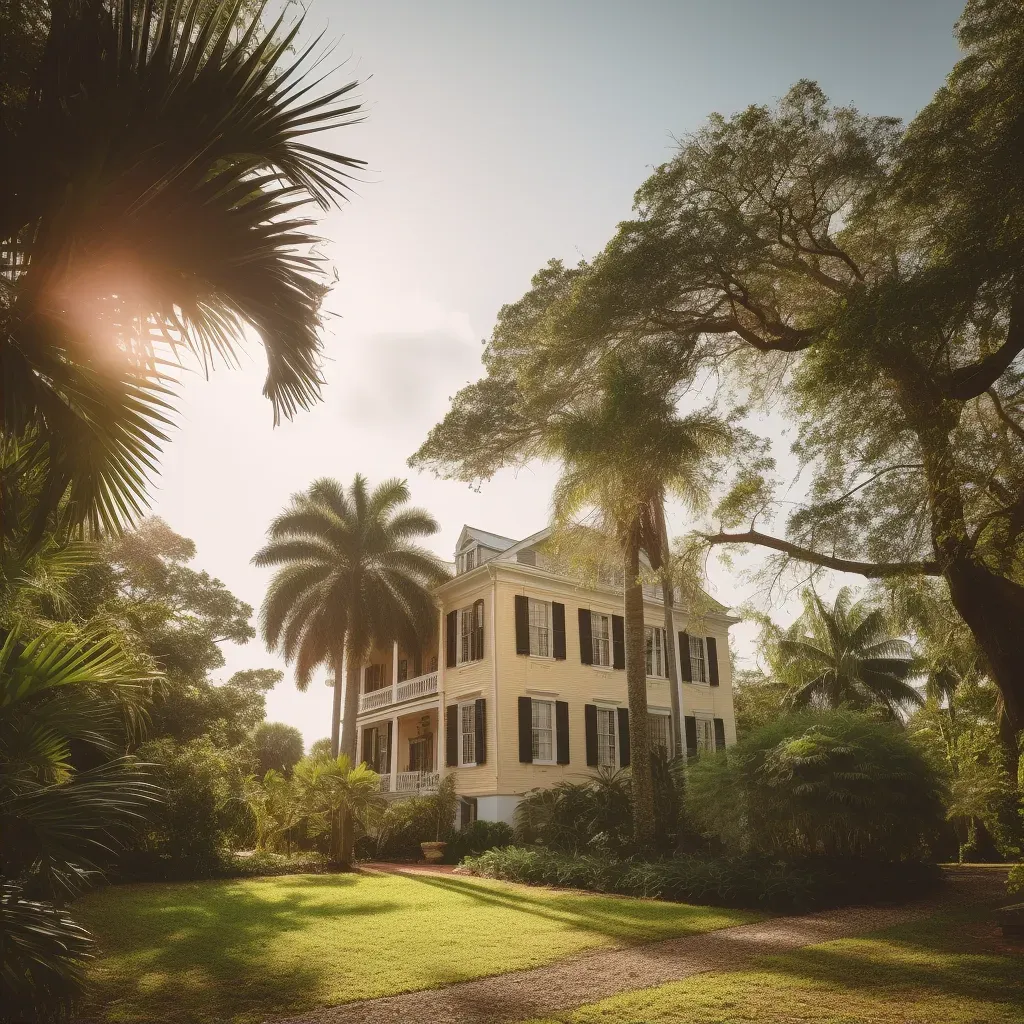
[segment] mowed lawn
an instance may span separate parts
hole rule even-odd
[[[761,957],[750,971],[699,975],[689,980],[621,995],[531,1024],[763,1024],[993,1024],[1020,1024],[1024,1019],[1024,949],[1005,946],[992,927],[991,914],[983,911],[971,915],[941,916],[865,936],[812,946],[784,955]]]
[[[588,948],[649,941],[757,920],[758,915],[739,911],[553,891],[457,877],[352,874],[320,876],[305,875],[243,880],[114,886],[92,894],[75,903],[76,916],[97,935],[101,955],[91,970],[92,996],[81,1016],[107,1022],[252,1022],[352,1000],[438,986],[490,974],[543,965]]]

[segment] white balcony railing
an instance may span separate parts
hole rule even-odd
[[[359,713],[371,711],[394,704],[437,693],[438,689],[438,673],[435,671],[360,695]]]
[[[415,771],[398,773],[395,777],[396,784],[393,792],[410,796],[437,792],[440,776],[439,772],[424,772]]]

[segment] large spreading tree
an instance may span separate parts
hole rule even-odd
[[[756,400],[786,413],[799,424],[795,449],[810,485],[799,506],[777,501],[778,482],[762,446],[749,445],[715,523],[701,538],[706,545],[757,545],[778,561],[842,571],[877,580],[931,576],[943,579],[955,608],[975,636],[1015,729],[1024,724],[1024,446],[1024,168],[1024,23],[1017,0],[970,0],[956,29],[965,54],[932,100],[909,125],[831,105],[816,84],[800,81],[775,107],[753,106],[729,119],[715,114],[637,192],[634,219],[623,223],[597,259],[573,268],[549,263],[521,301],[504,309],[485,357],[488,377],[463,390],[416,458],[463,476],[486,476],[521,452],[561,402],[586,388],[595,362],[609,352],[634,353],[682,381],[719,380],[741,403]]]

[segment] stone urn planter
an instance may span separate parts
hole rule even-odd
[[[429,864],[436,864],[442,862],[447,843],[443,841],[431,841],[429,842],[422,842],[420,845],[425,861]]]

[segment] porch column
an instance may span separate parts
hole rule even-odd
[[[396,789],[397,785],[398,763],[399,733],[399,720],[397,715],[392,718],[391,739],[391,747],[389,754],[391,781],[391,789],[393,793]]]
[[[392,673],[392,686],[393,690],[392,699],[397,701],[398,666],[398,652],[399,648],[397,640],[393,644]]]

